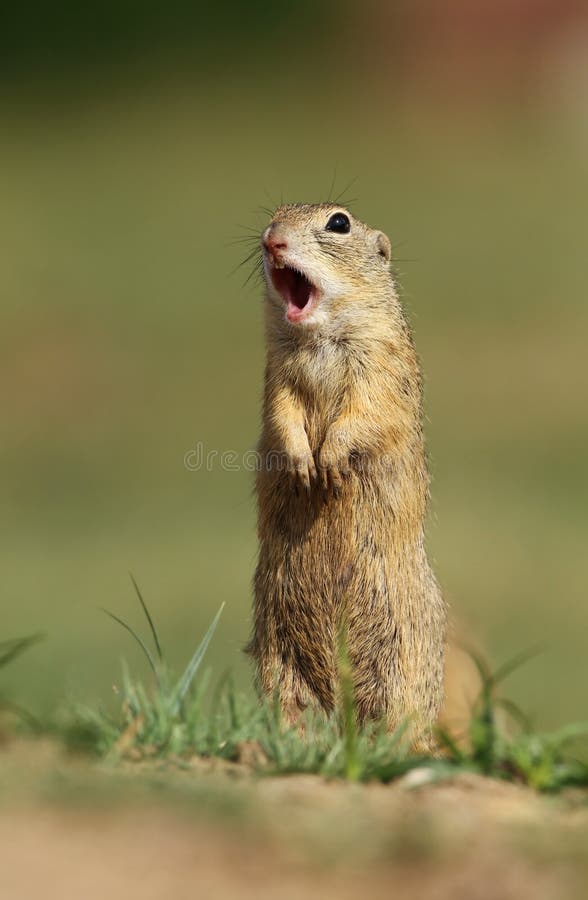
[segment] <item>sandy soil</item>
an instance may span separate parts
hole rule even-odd
[[[401,897],[429,900],[462,897],[471,900],[560,900],[586,896],[588,812],[584,799],[553,803],[516,786],[467,775],[447,784],[415,786],[418,774],[388,787],[331,784],[310,776],[255,780],[236,769],[196,767],[182,772],[137,770],[122,774],[64,760],[52,750],[20,748],[0,755],[0,899],[15,900],[84,898],[88,900],[166,900],[170,898],[294,898]]]

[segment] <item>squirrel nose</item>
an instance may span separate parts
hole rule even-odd
[[[286,250],[288,245],[283,236],[276,233],[273,226],[269,226],[264,233],[262,241],[264,247],[268,252],[273,254],[277,251]]]

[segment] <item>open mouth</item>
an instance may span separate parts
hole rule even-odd
[[[293,323],[301,322],[309,315],[314,305],[318,293],[316,288],[302,272],[287,265],[278,268],[274,265],[270,270],[273,285],[286,304],[286,318]]]

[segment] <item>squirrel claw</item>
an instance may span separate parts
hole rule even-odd
[[[310,496],[312,484],[316,479],[317,475],[314,461],[311,456],[309,460],[298,460],[291,469],[290,471],[294,484],[294,490],[296,497],[303,493],[308,497]]]

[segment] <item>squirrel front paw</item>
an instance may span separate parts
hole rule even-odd
[[[322,486],[326,494],[331,493],[337,498],[341,495],[344,480],[351,472],[349,453],[346,442],[338,434],[331,437],[327,436],[320,450],[318,460],[318,467]]]
[[[287,465],[288,471],[294,483],[294,488],[297,494],[302,489],[309,495],[311,490],[311,484],[317,479],[317,473],[314,459],[309,446],[303,449],[289,453],[287,459]]]

